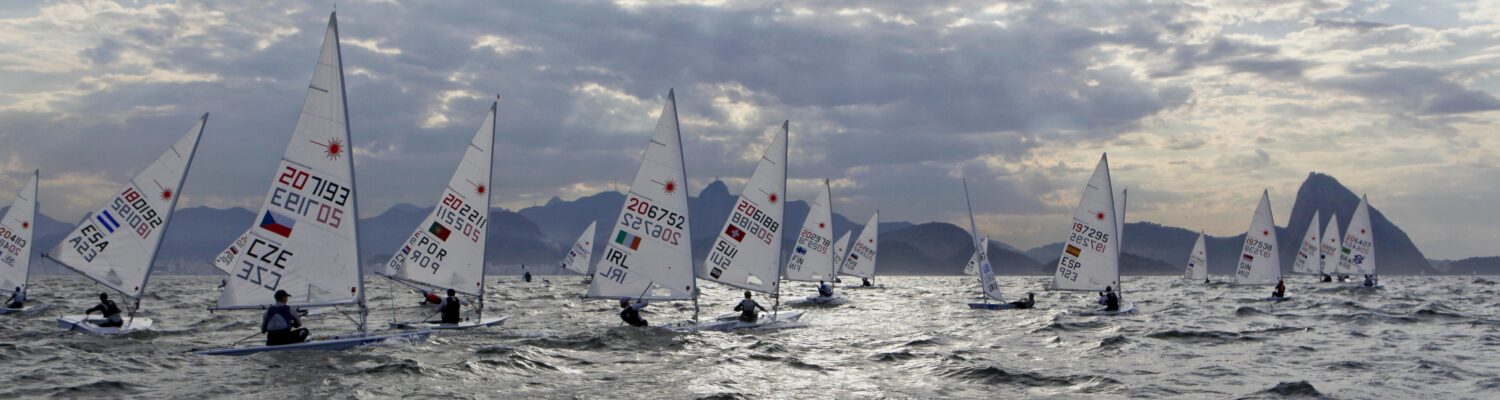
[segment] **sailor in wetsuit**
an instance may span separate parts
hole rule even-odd
[[[739,318],[739,321],[753,323],[758,319],[758,313],[756,309],[763,311],[768,311],[752,299],[752,295],[750,291],[745,291],[744,296],[745,298],[739,304],[735,306],[734,311],[742,312]]]
[[[442,323],[449,324],[459,324],[462,320],[460,310],[461,304],[460,300],[456,297],[456,291],[453,289],[447,289],[447,298],[444,298],[439,308]]]
[[[1107,286],[1104,292],[1100,294],[1100,298],[1099,303],[1105,306],[1104,311],[1119,311],[1119,296],[1113,291],[1111,286]]]
[[[273,295],[276,303],[266,308],[261,327],[261,331],[267,335],[266,346],[273,346],[300,343],[306,341],[310,333],[307,329],[302,327],[300,320],[292,308],[287,303],[290,296],[285,290],[279,290]]]
[[[104,322],[94,323],[98,327],[122,327],[124,322],[121,316],[122,312],[115,302],[108,299],[107,293],[99,293],[100,304],[99,304],[85,311],[85,316],[94,312],[100,312],[106,320]]]
[[[1276,299],[1280,299],[1285,297],[1286,288],[1283,280],[1279,280],[1271,296]]]
[[[641,317],[638,310],[638,307],[631,304],[629,298],[620,298],[620,306],[622,310],[619,314],[620,318],[626,323],[635,327],[642,327],[648,325],[648,321]]]
[[[820,297],[829,297],[833,296],[833,291],[832,287],[825,282],[820,280],[818,288],[818,293]]]
[[[1008,303],[1014,306],[1018,309],[1029,309],[1034,308],[1035,302],[1034,293],[1028,293],[1027,299]]]
[[[862,287],[872,287],[872,283],[870,282],[868,278],[862,278]]]
[[[24,308],[25,295],[20,287],[15,287],[13,294],[10,297],[7,302],[7,308],[14,309],[19,309]]]

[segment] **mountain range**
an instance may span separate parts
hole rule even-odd
[[[495,208],[491,213],[488,266],[491,274],[520,274],[522,265],[541,274],[562,273],[556,264],[590,221],[600,223],[593,241],[597,255],[613,230],[609,228],[626,196],[610,190],[569,201],[553,198],[544,204],[515,211]],[[892,275],[960,275],[974,247],[968,230],[949,223],[881,222],[878,273]],[[249,226],[255,214],[243,208],[192,207],[179,210],[172,219],[158,259],[157,271],[170,274],[216,274],[208,261]],[[1126,223],[1122,273],[1129,275],[1167,275],[1180,273],[1196,235],[1195,231],[1143,221]],[[1291,227],[1277,227],[1278,243],[1282,252],[1283,267],[1287,269],[1314,210],[1321,211],[1320,227],[1334,214],[1345,227],[1360,199],[1331,176],[1312,172],[1300,187],[1290,215]],[[1426,259],[1402,230],[1372,206],[1380,273],[1389,274],[1500,273],[1500,256],[1434,263]],[[432,209],[403,203],[360,222],[361,258],[372,268],[381,265]],[[690,227],[695,260],[701,263],[736,198],[722,181],[707,184],[696,197],[689,197]],[[1004,275],[1052,275],[1062,247],[1061,241],[1023,251],[992,239],[989,251],[995,267]],[[1244,234],[1228,237],[1206,237],[1211,275],[1229,275],[1235,267]],[[810,208],[805,201],[788,201],[783,226],[784,260]],[[40,214],[34,251],[56,245],[73,226]],[[837,211],[833,219],[834,235],[856,234],[864,228]],[[38,261],[39,273],[63,273],[63,268],[50,262]]]

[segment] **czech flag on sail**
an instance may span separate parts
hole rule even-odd
[[[629,233],[624,230],[620,230],[616,236],[615,243],[623,245],[632,250],[638,250],[641,241],[640,237]]]
[[[268,210],[264,215],[260,223],[259,227],[263,229],[283,237],[289,238],[295,224],[295,219]]]
[[[430,227],[428,231],[433,235],[438,238],[442,241],[446,241],[446,239],[451,235],[451,230],[447,228],[438,222],[434,221]]]
[[[726,227],[725,234],[734,239],[738,242],[742,242],[744,237],[746,235],[744,231],[732,224],[731,224]]]
[[[112,234],[121,225],[111,214],[108,210],[100,211],[100,214],[95,216],[96,220]]]

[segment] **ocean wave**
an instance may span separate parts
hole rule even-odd
[[[1032,372],[1011,372],[995,366],[985,366],[983,367],[964,367],[953,369],[943,374],[945,376],[967,381],[992,385],[1008,385],[1026,388],[1039,387],[1072,387],[1077,386],[1087,392],[1096,391],[1103,388],[1120,384],[1118,380],[1091,375],[1065,375],[1055,376]]]
[[[1306,381],[1298,381],[1294,382],[1281,382],[1272,387],[1243,398],[1261,398],[1267,396],[1273,396],[1281,398],[1289,397],[1302,398],[1316,398],[1318,399],[1329,398],[1317,390],[1313,385]]]
[[[1265,340],[1260,338],[1236,332],[1216,331],[1165,330],[1147,334],[1145,337],[1167,341],[1190,344],[1198,344],[1217,345],[1241,342],[1253,342]]]

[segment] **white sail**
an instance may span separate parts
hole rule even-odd
[[[1123,243],[1125,219],[1128,202],[1128,189],[1122,189],[1118,198],[1116,212],[1116,229],[1117,237],[1115,241],[1117,252],[1123,254]]]
[[[1362,198],[1352,217],[1343,238],[1338,260],[1340,272],[1363,275],[1376,273],[1375,247],[1372,223],[1369,213],[1369,207],[1367,197]]]
[[[291,296],[290,303],[299,307],[359,303],[364,299],[357,232],[358,214],[349,128],[336,17],[331,14],[320,53],[293,135],[273,175],[267,195],[249,230],[221,254],[216,264],[228,269],[229,276],[218,302],[219,308],[255,308],[273,303],[276,290],[286,290]]]
[[[981,287],[985,296],[992,300],[1003,302],[1003,297],[998,283],[995,277],[995,271],[989,259],[987,250],[990,241],[988,237],[984,237],[979,241],[977,249],[971,258],[971,262],[977,264],[979,273]]]
[[[1192,282],[1198,282],[1208,279],[1205,237],[1201,231],[1197,238],[1194,247],[1190,253],[1185,271],[1185,277]]]
[[[204,114],[185,135],[151,164],[129,181],[100,209],[84,220],[60,243],[47,254],[49,258],[133,299],[138,299],[143,293],[162,238],[169,223],[208,116]]]
[[[1315,211],[1298,249],[1292,268],[1292,273],[1303,274],[1316,274],[1321,273],[1317,256],[1319,251],[1319,228],[1318,230],[1319,212]]]
[[[34,170],[33,177],[21,190],[0,221],[0,292],[11,292],[19,288],[24,293],[29,282],[29,271],[33,238],[39,172]]]
[[[835,277],[835,253],[842,253],[835,250],[832,231],[831,187],[825,179],[825,190],[819,193],[809,205],[810,210],[798,237],[786,267],[785,278],[793,281],[833,281]],[[848,236],[844,237],[846,245]]]
[[[636,298],[658,300],[682,300],[695,298],[696,286],[691,250],[685,166],[674,95],[670,90],[657,126],[636,176],[619,214],[618,223],[611,226],[604,251],[595,268],[595,275],[586,295],[592,298]]]
[[[781,230],[784,219],[784,198],[786,182],[787,141],[789,122],[785,122],[780,133],[773,140],[762,156],[754,173],[736,201],[698,273],[699,278],[742,289],[768,293],[775,289],[778,278],[782,240]]]
[[[838,274],[842,274],[844,260],[849,248],[852,230],[842,235],[835,243],[833,249],[834,270],[836,275]]]
[[[855,276],[868,279],[873,278],[875,274],[878,239],[879,210],[877,210],[863,228],[858,238],[852,245],[841,264],[841,274]]]
[[[1276,284],[1282,276],[1275,228],[1268,191],[1264,191],[1248,229],[1236,271],[1234,283],[1244,285],[1267,285]]]
[[[491,171],[498,100],[490,108],[479,129],[474,135],[435,208],[394,252],[382,274],[394,279],[441,289],[449,289],[475,296],[482,296],[489,214],[491,199]]]
[[[573,244],[569,252],[562,261],[561,266],[565,269],[581,274],[588,274],[589,264],[593,247],[592,242],[595,236],[597,221],[590,223],[588,226]]]
[[[1119,275],[1118,229],[1116,207],[1106,155],[1101,158],[1089,181],[1083,189],[1080,203],[1074,214],[1070,227],[1068,240],[1064,242],[1064,247],[1058,263],[1051,290],[1101,291],[1107,287],[1118,287]]]
[[[1319,262],[1322,273],[1330,275],[1344,273],[1352,273],[1352,271],[1339,271],[1337,262],[1341,247],[1340,230],[1337,214],[1334,213],[1325,227],[1319,249]]]
[[[966,183],[966,179],[962,179],[965,195],[966,205],[968,212],[969,221],[971,226],[971,236],[976,244],[975,250],[970,259],[966,264],[964,270],[964,274],[972,276],[979,276],[980,272],[981,252],[987,252],[987,249],[982,249],[978,247],[981,236],[978,231],[976,222],[973,214],[972,207]]]

